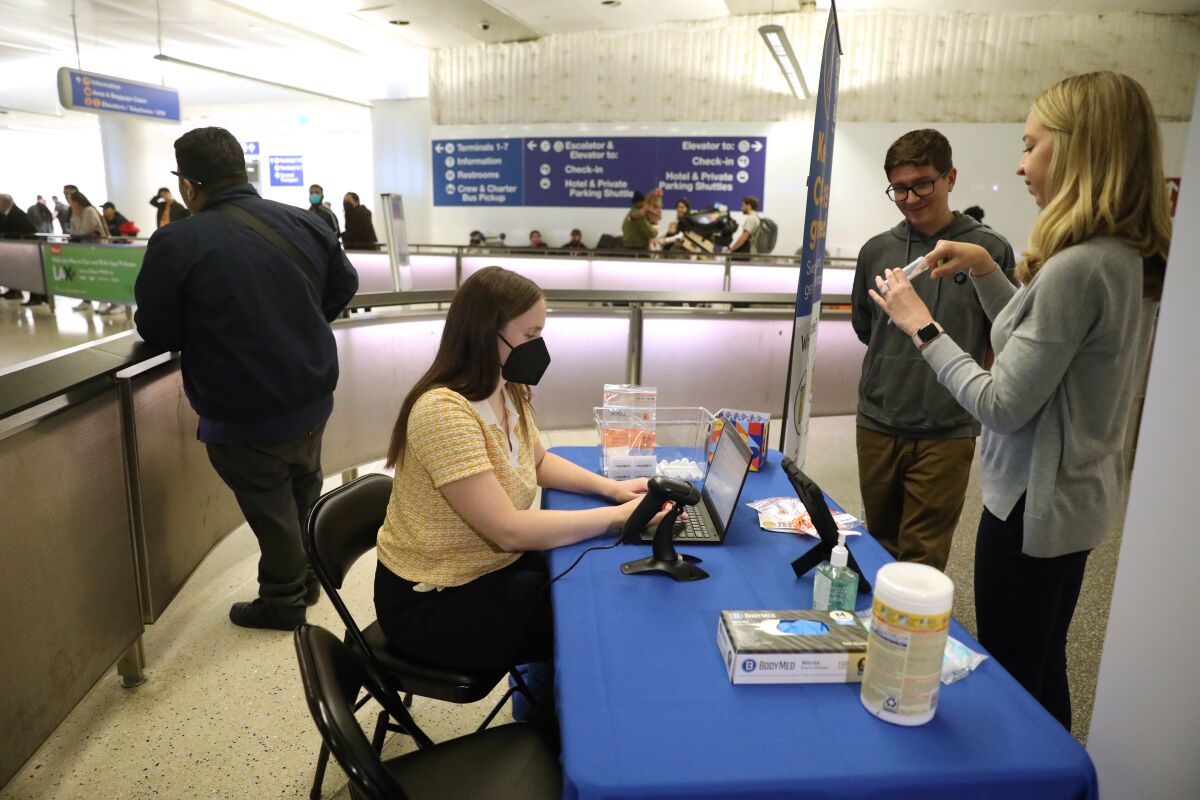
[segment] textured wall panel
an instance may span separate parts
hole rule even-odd
[[[0,541],[0,672],[5,686],[0,693],[0,783],[2,787],[142,632],[125,487],[125,475],[117,393],[116,387],[0,440],[0,482],[4,497]]]
[[[145,548],[145,565],[148,575],[148,593],[143,599],[148,622],[157,619],[210,550],[243,520],[234,496],[210,465],[204,445],[196,439],[199,419],[184,395],[179,360],[174,360],[133,378],[133,402]]]
[[[475,46],[434,51],[431,60],[431,95],[435,122],[443,125],[560,122],[760,122],[811,119],[815,102],[794,100],[756,28],[771,21],[784,25],[810,84],[815,86],[825,22],[824,12],[736,17],[692,24],[677,23],[647,31],[591,32],[554,35],[526,43]],[[1065,76],[1100,69],[1121,70],[1143,82],[1163,120],[1189,120],[1200,62],[1200,17],[1139,14],[1078,15],[922,14],[883,11],[840,15],[843,51],[839,121],[1021,122],[1035,94]]]

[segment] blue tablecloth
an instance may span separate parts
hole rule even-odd
[[[764,470],[749,476],[727,540],[722,546],[687,546],[680,549],[702,558],[710,579],[680,584],[660,575],[623,576],[619,564],[649,554],[648,546],[623,546],[588,554],[576,569],[553,585],[556,644],[556,693],[562,733],[566,799],[672,797],[701,799],[812,797],[843,798],[1097,798],[1095,770],[1084,748],[991,658],[963,681],[942,688],[936,717],[917,728],[898,727],[871,716],[859,703],[859,685],[731,685],[715,643],[719,612],[724,609],[810,609],[813,577],[795,578],[789,562],[816,542],[808,537],[762,531],[745,501],[794,494],[779,465],[780,455],[773,451]],[[852,538],[850,547],[870,579],[889,556],[867,535]],[[600,504],[596,498],[546,490],[542,506],[551,509],[582,509]],[[593,541],[557,549],[549,554],[551,575],[564,569]],[[597,448],[560,447],[553,452],[593,470],[598,466]],[[975,650],[983,649],[954,621],[951,634]],[[858,607],[869,608],[869,597],[862,596]]]

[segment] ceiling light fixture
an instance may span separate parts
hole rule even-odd
[[[280,83],[181,59],[160,53],[154,56],[156,60],[233,77],[285,90],[314,96],[329,100],[358,106],[366,108],[372,108],[371,104],[322,93],[286,84]]]
[[[780,25],[764,25],[759,28],[759,32],[766,43],[783,74],[790,89],[798,100],[807,100],[810,94],[799,65],[785,30]]]

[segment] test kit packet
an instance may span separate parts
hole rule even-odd
[[[593,410],[601,443],[601,470],[604,475],[615,480],[654,476],[656,467],[655,450],[655,415],[657,400],[657,387],[625,384],[604,384],[602,406]]]
[[[727,610],[721,612],[718,624],[717,641],[731,684],[819,683],[861,683],[865,666],[868,632],[854,613],[842,611],[788,610],[775,611],[748,610]]]

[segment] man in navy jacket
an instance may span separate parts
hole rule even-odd
[[[229,618],[241,626],[288,630],[305,621],[305,608],[319,599],[319,586],[304,557],[300,527],[321,491],[321,436],[332,407],[338,372],[336,344],[330,325],[357,291],[358,277],[326,224],[306,211],[261,198],[247,180],[243,152],[236,138],[224,129],[212,127],[190,131],[175,142],[179,194],[192,214],[158,230],[150,239],[135,287],[138,331],[148,343],[181,353],[184,390],[200,418],[198,433],[218,474],[232,490],[261,547],[258,599],[233,604]],[[244,217],[247,213],[269,230],[261,232]]]

